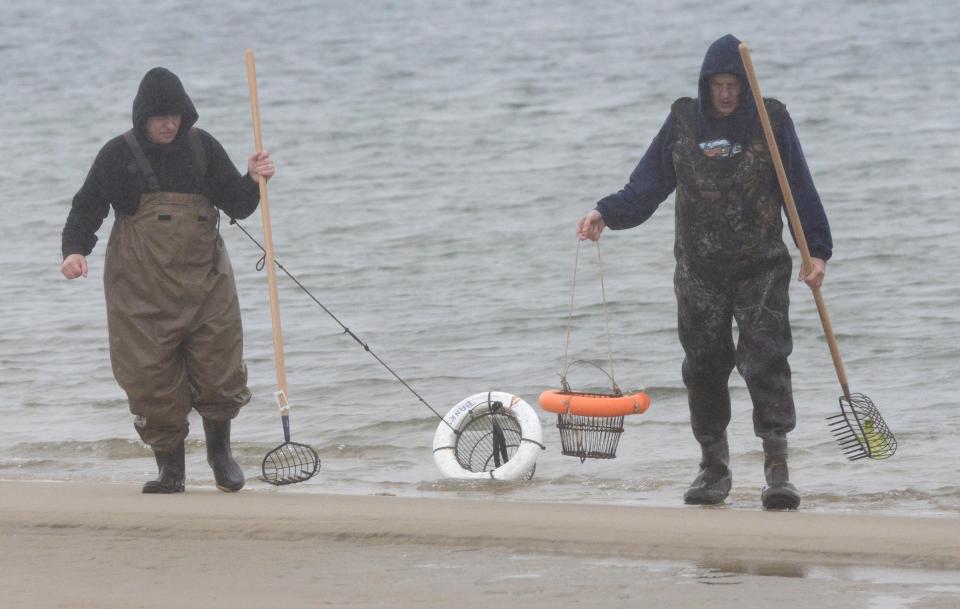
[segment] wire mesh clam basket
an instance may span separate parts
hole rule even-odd
[[[579,457],[582,462],[589,458],[594,459],[614,459],[623,429],[624,416],[604,417],[586,416],[564,413],[559,413],[557,417],[557,425],[561,438],[561,451],[563,455]]]
[[[490,402],[487,406],[473,409],[459,430],[454,448],[454,452],[457,461],[462,468],[470,472],[490,472],[500,467],[511,459],[520,447],[523,435],[519,421],[499,402]],[[534,471],[530,470],[526,480],[533,478]]]
[[[544,448],[540,423],[537,413],[519,396],[500,391],[488,391],[469,396],[452,408],[439,424],[434,437],[434,460],[444,477],[458,479],[489,479],[505,481],[528,481],[534,476],[537,456]]]
[[[588,393],[571,391],[567,386],[560,390],[547,390],[542,393],[539,400],[541,406],[545,411],[557,414],[557,427],[561,436],[562,455],[579,457],[583,463],[586,459],[615,459],[620,437],[624,430],[624,416],[643,413],[650,407],[649,395],[641,391],[626,395],[615,388],[614,393]]]
[[[615,459],[620,437],[624,430],[624,416],[643,413],[650,407],[650,397],[642,390],[625,396],[615,380],[613,352],[608,320],[606,291],[599,242],[594,238],[597,255],[597,264],[603,309],[603,317],[609,367],[609,372],[595,362],[586,359],[568,360],[571,331],[573,323],[574,298],[582,235],[577,243],[563,361],[564,365],[560,372],[561,390],[546,390],[540,395],[539,402],[544,411],[558,414],[557,426],[561,436],[562,455],[579,457],[582,464],[587,459]],[[589,393],[573,391],[567,380],[568,371],[579,363],[595,367],[609,379],[612,391],[608,393],[594,392]]]

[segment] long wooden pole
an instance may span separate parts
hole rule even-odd
[[[746,44],[741,42],[739,46],[739,51],[750,85],[769,150],[775,166],[776,173],[783,195],[793,233],[802,255],[802,264],[806,270],[812,269],[812,261],[808,246],[779,151],[753,66],[750,54]],[[834,365],[844,396],[850,397],[848,383],[838,346],[823,297],[819,287],[811,287]]]
[[[266,178],[260,174],[259,179],[260,203],[264,235],[265,251],[265,266],[267,271],[277,377],[277,381],[280,392],[279,404],[282,415],[287,416],[287,384],[285,368],[276,274],[269,209],[269,201]],[[258,153],[263,150],[259,110],[258,93],[253,49],[247,49],[246,54],[246,63],[255,141],[255,148]]]

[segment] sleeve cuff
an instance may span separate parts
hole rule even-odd
[[[811,249],[810,252],[811,257],[818,258],[827,261],[832,257],[832,251],[827,251],[815,249]]]

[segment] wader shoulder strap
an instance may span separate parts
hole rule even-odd
[[[671,116],[673,123],[673,137],[675,144],[681,136],[685,136],[692,140],[696,138],[697,126],[697,107],[696,100],[688,97],[684,97],[676,100],[671,107]]]
[[[768,114],[772,126],[775,133],[779,132],[780,127],[783,121],[786,110],[786,106],[781,102],[774,98],[764,98],[764,104]],[[762,126],[761,128],[761,135],[762,133]]]
[[[124,132],[123,136],[133,155],[139,169],[146,181],[149,192],[155,192],[159,191],[159,183],[157,177],[145,155],[142,149],[137,141],[133,129]]]
[[[136,138],[132,129],[124,133],[123,136],[135,159],[136,166],[144,177],[149,191],[154,192],[159,191],[159,182],[157,177]],[[187,133],[188,143],[194,164],[201,177],[206,177],[207,169],[206,154],[199,131],[195,128],[191,128]]]
[[[198,172],[201,176],[206,177],[207,171],[207,158],[205,149],[201,137],[199,129],[191,127],[187,135],[190,148],[194,164]]]

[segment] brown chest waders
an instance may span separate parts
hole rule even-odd
[[[745,150],[730,157],[708,157],[700,148],[696,131],[696,113],[694,100],[681,100],[674,105],[675,133],[673,156],[677,177],[676,203],[675,288],[678,304],[678,331],[685,356],[682,372],[688,395],[693,433],[702,446],[725,445],[726,431],[730,418],[729,376],[735,365],[746,382],[752,401],[755,434],[762,438],[781,437],[795,427],[795,413],[787,358],[793,349],[788,315],[791,260],[781,236],[783,227],[781,215],[782,199],[762,132],[757,128]],[[768,106],[775,121],[782,118],[782,105],[770,101]],[[734,345],[731,325],[736,319],[739,341]]]
[[[240,311],[232,269],[217,228],[219,212],[204,195],[150,191],[142,195],[139,208],[134,215],[118,214],[108,243],[104,274],[111,359],[114,376],[127,394],[130,410],[136,416],[135,426],[143,442],[158,450],[174,450],[188,434],[187,416],[192,408],[210,420],[229,421],[250,399],[246,368],[242,358],[242,331]]]

